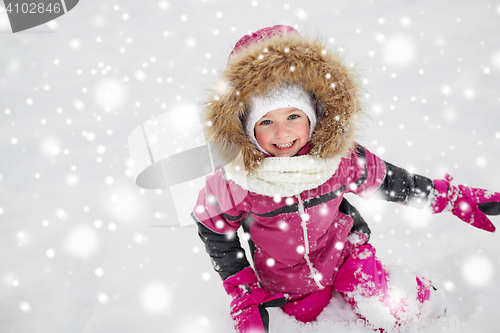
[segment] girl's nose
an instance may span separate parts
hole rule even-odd
[[[289,137],[289,129],[287,125],[286,124],[278,123],[275,128],[275,136],[277,139],[286,138],[288,135]]]

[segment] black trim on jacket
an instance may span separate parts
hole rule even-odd
[[[242,220],[242,226],[245,234],[250,235],[250,226],[253,221],[253,217],[250,215],[247,216],[247,217]],[[254,257],[256,246],[251,237],[248,237],[248,242],[251,253],[252,259],[254,258]]]
[[[360,186],[364,183],[367,178],[368,172],[367,173],[366,160],[366,155],[365,148],[362,146],[358,144],[357,147],[357,153],[358,157],[362,160],[364,165],[364,169],[362,174],[361,176],[354,184],[359,187]]]

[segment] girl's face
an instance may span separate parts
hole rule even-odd
[[[309,120],[306,114],[302,111],[296,108],[290,107],[270,111],[256,122],[254,130],[256,139],[261,147],[272,155],[279,157],[290,157],[296,155],[301,149],[308,142],[310,129]]]

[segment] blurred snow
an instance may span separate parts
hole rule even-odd
[[[96,251],[99,246],[98,234],[89,226],[77,226],[72,229],[67,236],[65,240],[64,245],[65,251],[69,254],[77,257],[83,259],[87,259]]]
[[[493,275],[493,266],[491,262],[483,256],[479,255],[473,255],[465,260],[462,267],[462,271],[464,279],[470,284],[474,286],[483,285],[487,284],[491,279]]]
[[[493,53],[491,57],[491,62],[496,69],[500,70],[500,51],[497,51]]]
[[[408,208],[404,208],[403,211],[404,221],[408,224],[413,228],[423,228],[427,226],[432,219],[433,221],[433,216],[431,212],[424,210],[420,210]]]
[[[153,314],[160,314],[164,313],[171,306],[172,300],[171,293],[164,284],[155,282],[149,284],[142,289],[140,297],[141,304],[146,312]]]
[[[42,151],[45,155],[50,156],[59,154],[61,149],[60,148],[61,144],[57,138],[48,137],[48,138],[43,139],[40,143],[40,147]]]
[[[135,2],[81,1],[74,10],[52,22],[18,34],[11,34],[7,14],[0,3],[0,198],[0,333],[52,332],[56,333],[233,332],[228,310],[230,301],[193,226],[179,228],[172,192],[141,189],[136,186],[126,140],[133,129],[168,112],[182,112],[182,106],[199,109],[218,72],[223,70],[232,47],[243,34],[276,24],[289,24],[306,34],[322,34],[332,48],[341,50],[362,76],[368,114],[358,142],[390,162],[431,178],[442,178],[446,172],[455,177],[454,183],[500,191],[500,136],[500,4],[483,0],[471,2],[434,1],[404,2],[247,1],[205,0]],[[500,297],[500,236],[475,229],[447,213],[432,215],[407,207],[349,196],[348,200],[358,208],[372,230],[371,242],[383,264],[402,264],[428,278],[444,296],[448,313],[424,332],[455,331],[497,332],[500,325],[497,302]],[[319,319],[333,325],[357,319],[348,305],[336,294]],[[311,332],[293,326],[293,319],[276,309],[271,309],[271,332]],[[159,130],[180,129],[198,139],[200,133],[190,133],[189,119],[180,117]],[[365,327],[326,327],[324,331],[365,332]],[[229,87],[224,83],[219,86],[222,93]],[[500,217],[491,218],[499,226]]]
[[[126,96],[125,87],[121,83],[121,82],[115,79],[105,79],[99,82],[98,82],[95,88],[95,99],[98,105],[103,108],[107,108],[114,109],[119,107],[125,102]]]
[[[409,37],[405,36],[394,36],[385,41],[384,54],[384,60],[387,64],[392,65],[398,67],[404,67],[410,64],[413,60],[415,56],[415,44]]]

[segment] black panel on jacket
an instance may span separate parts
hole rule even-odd
[[[198,233],[200,237],[205,244],[206,251],[210,256],[214,270],[218,272],[222,279],[225,279],[237,273],[243,269],[250,266],[243,249],[240,244],[239,238],[236,233],[228,234],[220,234],[213,231],[208,228],[201,223],[197,221],[198,229]]]
[[[354,206],[352,206],[344,197],[339,207],[339,211],[345,215],[350,216],[353,220],[353,225],[350,231],[351,233],[356,232],[360,232],[365,234],[370,238],[371,231],[368,226],[368,225]]]
[[[376,192],[377,195],[382,196],[382,199],[393,202],[398,202],[410,206],[418,208],[424,208],[434,187],[433,181],[426,177],[410,173],[403,169],[384,161],[386,168],[386,175],[384,181]]]

